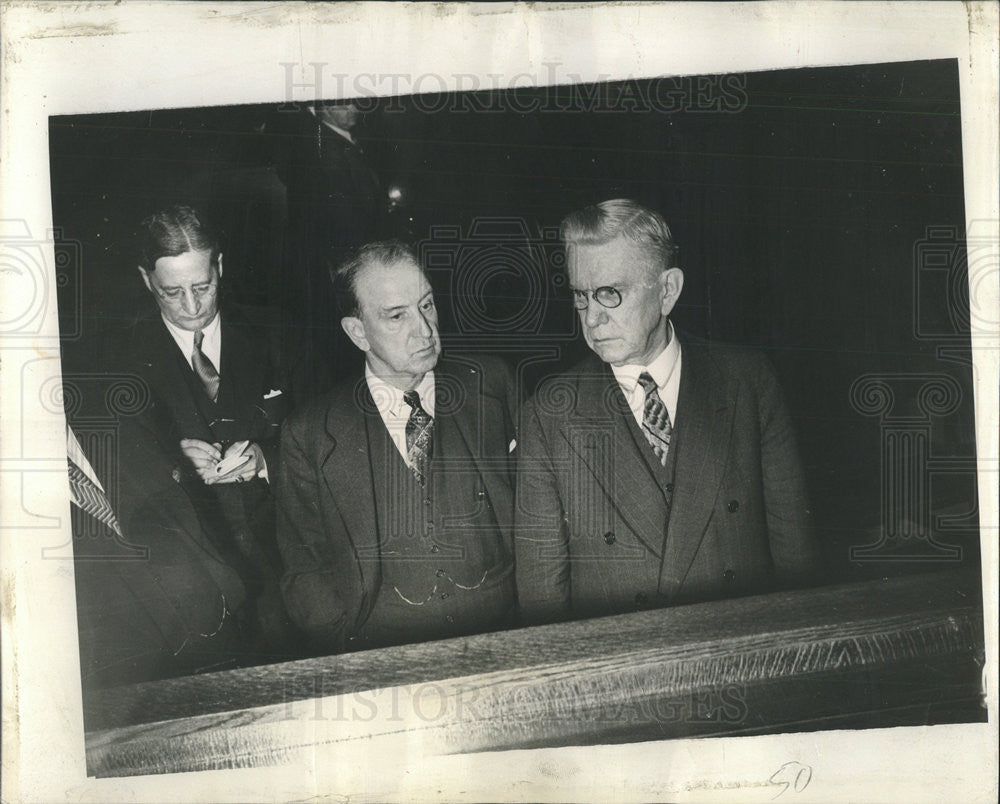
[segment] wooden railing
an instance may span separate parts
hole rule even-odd
[[[272,765],[308,758],[313,751],[361,741],[376,752],[380,742],[406,737],[428,754],[774,732],[985,720],[981,675],[984,655],[981,595],[978,574],[950,571],[702,604],[286,663],[111,689],[87,696],[85,712],[88,772],[96,777]]]

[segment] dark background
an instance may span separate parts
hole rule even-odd
[[[916,571],[979,561],[960,117],[957,62],[949,60],[800,70],[484,93],[358,100],[365,114],[357,135],[386,189],[398,186],[404,202],[388,218],[386,233],[408,236],[420,246],[443,309],[444,348],[501,352],[519,366],[526,394],[544,374],[567,366],[585,350],[563,281],[553,230],[571,208],[613,197],[632,197],[663,212],[680,245],[686,285],[674,324],[693,335],[759,347],[769,354],[781,377],[797,427],[833,580]],[[87,371],[87,344],[152,304],[135,269],[130,236],[143,215],[166,203],[191,203],[211,209],[227,231],[225,293],[271,321],[281,285],[286,198],[273,164],[292,105],[272,104],[51,118],[50,125],[52,203],[61,259],[59,292],[65,368]],[[863,413],[850,394],[856,379],[880,375],[896,394],[887,416]],[[928,415],[919,388],[943,374],[954,398],[945,415]],[[899,476],[907,522],[882,515],[892,472]],[[883,444],[893,436],[909,458],[888,458]],[[866,556],[850,551],[876,544]]]

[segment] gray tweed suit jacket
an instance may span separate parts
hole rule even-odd
[[[672,487],[667,489],[640,450],[649,450],[610,368],[592,354],[572,370],[544,382],[523,410],[519,442],[515,539],[516,578],[521,616],[528,622],[617,613],[644,608],[754,593],[809,582],[819,559],[799,456],[789,415],[770,364],[762,354],[747,349],[695,343],[682,341],[682,369],[673,441],[675,468]]]

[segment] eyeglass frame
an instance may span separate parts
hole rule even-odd
[[[197,286],[191,286],[191,297],[201,301],[217,293],[221,276],[217,264],[213,268],[213,278],[207,283],[197,283],[206,287],[199,290]],[[155,295],[160,299],[169,304],[179,304],[183,303],[183,299],[188,295],[185,288],[178,287],[179,295],[175,296],[170,295],[151,281],[150,288]]]
[[[573,298],[573,304],[576,310],[581,311],[588,309],[590,297],[606,309],[615,309],[623,303],[624,296],[623,292],[635,287],[652,287],[656,282],[651,283],[631,283],[619,288],[612,286],[601,286],[591,291],[582,289],[570,288]],[[606,304],[597,295],[603,291],[609,291],[615,294],[617,301],[613,304]],[[580,307],[580,301],[585,303]]]

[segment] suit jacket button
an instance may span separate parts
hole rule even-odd
[[[438,553],[440,549],[436,544],[435,544],[431,546],[430,551],[433,553]]]
[[[604,541],[609,545],[613,544],[616,540],[614,532],[610,531],[604,534]]]
[[[738,500],[730,500],[727,505],[727,510],[732,513],[736,512],[739,508],[739,504]]]
[[[723,574],[723,578],[726,583],[733,583],[735,580],[735,572],[730,569],[726,569]]]
[[[648,601],[648,596],[644,593],[641,592],[636,594],[635,599],[635,603],[637,608],[641,608],[647,605]]]
[[[664,490],[668,493],[672,493],[674,490],[674,484],[672,483],[667,483],[664,488]]]

